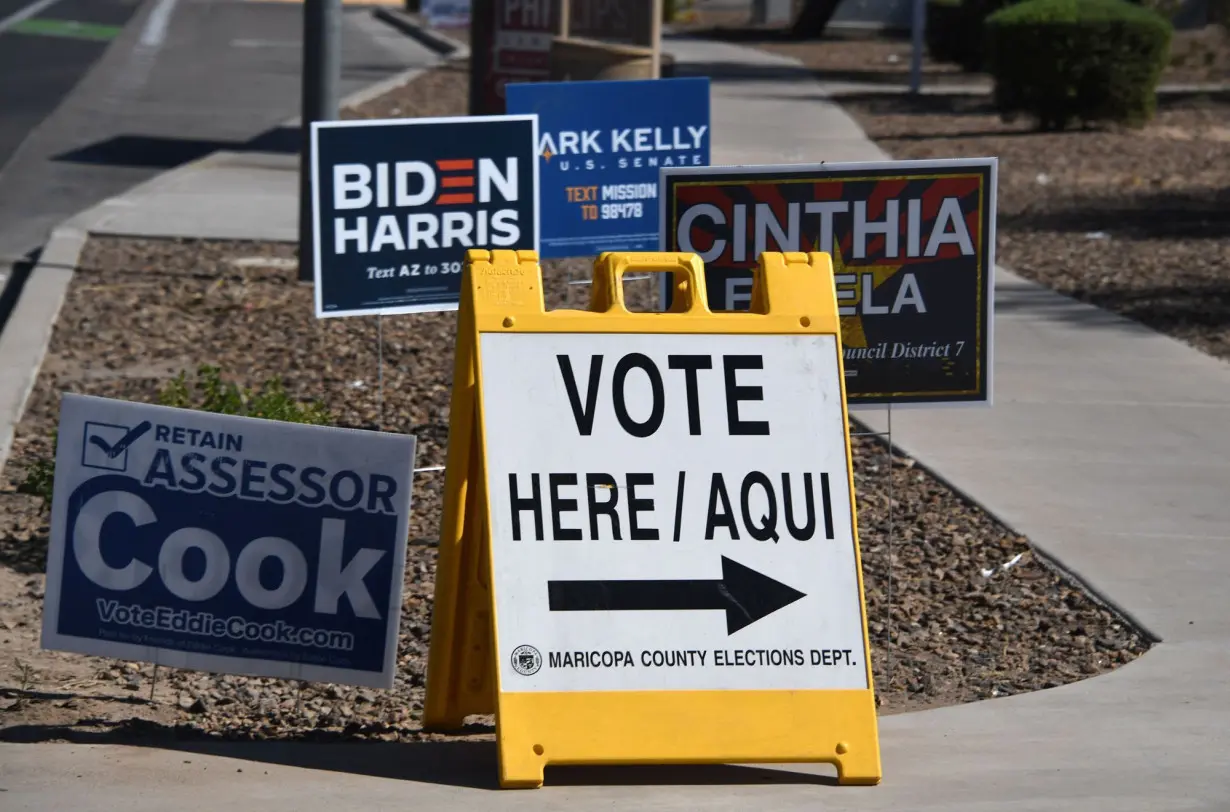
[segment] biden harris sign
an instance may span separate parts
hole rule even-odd
[[[391,687],[395,668],[415,440],[412,436],[303,425],[65,394],[61,404],[42,641],[45,648],[228,673]]]
[[[316,317],[409,313],[457,309],[461,271],[466,249],[538,249],[538,175],[535,154],[538,122],[534,116],[479,117],[312,122],[312,168],[315,301]]]

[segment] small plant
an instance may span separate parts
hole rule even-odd
[[[15,664],[19,670],[20,678],[20,691],[25,694],[30,688],[33,683],[33,671],[30,665],[19,658],[15,658]]]
[[[50,458],[38,458],[27,468],[23,480],[17,485],[16,492],[38,497],[42,500],[41,509],[44,514],[49,511],[54,485],[55,450],[58,432],[53,431],[51,438],[53,451]]]
[[[324,406],[316,401],[301,404],[287,393],[280,378],[269,379],[259,390],[246,389],[235,383],[224,381],[219,366],[201,365],[190,383],[183,371],[158,392],[157,403],[161,405],[221,414],[239,415],[285,422],[318,425],[330,423],[333,417]],[[58,435],[53,431],[51,457],[37,459],[28,467],[24,478],[17,488],[18,492],[38,497],[42,500],[41,509],[44,514],[49,512],[54,488],[55,447]]]
[[[267,381],[260,390],[246,390],[233,382],[222,381],[220,367],[203,365],[198,368],[195,379],[190,387],[183,371],[163,388],[158,395],[158,404],[222,414],[239,415],[295,423],[319,425],[328,423],[333,418],[319,402],[299,403],[287,393],[280,378],[273,378]]]
[[[1167,59],[1173,30],[1169,21],[1156,12],[1126,0],[1029,0],[992,14],[986,21],[988,67],[995,80],[995,105],[1006,118],[1021,112],[1033,115],[1043,130],[1060,130],[1075,120],[1085,124],[1105,120],[1137,127],[1152,118],[1156,108],[1156,88]]]

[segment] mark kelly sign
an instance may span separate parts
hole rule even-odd
[[[45,648],[228,673],[392,687],[395,667],[415,441],[411,436],[292,424],[67,394],[61,404],[42,640]]]
[[[657,249],[659,217],[659,168],[708,165],[710,154],[709,79],[701,77],[651,80],[523,83],[506,86],[509,113],[539,116],[538,152],[542,194],[541,258],[554,258],[596,255],[604,251],[652,251]]]
[[[317,317],[403,313],[457,309],[461,268],[467,248],[538,249],[537,124],[534,116],[471,117],[313,122],[312,127],[313,206],[315,249],[315,300]]]
[[[841,325],[847,395],[850,405],[991,403],[992,395],[993,278],[995,227],[996,158],[838,164],[662,169],[661,250],[697,252],[704,261],[712,310],[747,310],[751,296],[751,271],[762,251],[820,251],[832,254]],[[663,285],[662,296],[668,307],[670,291]]]

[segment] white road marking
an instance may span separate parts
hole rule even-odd
[[[177,4],[178,0],[159,0],[148,18],[140,37],[140,45],[149,48],[159,49],[164,41],[171,17]]]
[[[5,18],[0,21],[0,33],[18,24],[50,7],[60,0],[37,0],[37,1]]]
[[[137,97],[144,87],[151,74],[165,40],[172,16],[179,0],[159,0],[146,20],[137,43],[128,55],[127,62],[117,73],[110,88],[102,94],[102,101],[118,105]]]
[[[232,47],[257,48],[261,49],[274,47],[279,48],[297,48],[301,47],[301,43],[297,41],[282,41],[258,39],[233,39],[230,43]]]

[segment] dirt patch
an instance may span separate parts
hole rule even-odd
[[[693,36],[729,41],[797,59],[807,68],[815,71],[819,80],[884,84],[904,84],[909,82],[913,49],[908,34],[893,35],[835,28],[819,40],[796,40],[785,29],[741,26],[738,20],[701,19],[696,24],[676,26],[677,31]],[[1169,60],[1161,78],[1163,84],[1230,82],[1230,34],[1221,26],[1210,25],[1202,29],[1176,31],[1173,36]],[[928,87],[960,84],[990,87],[992,79],[985,73],[963,71],[957,64],[934,61],[924,50],[922,66],[923,86]]]
[[[420,723],[443,478],[438,472],[416,476],[395,687],[387,692],[159,668],[156,689],[151,666],[41,651],[38,640],[48,527],[35,499],[11,491],[30,462],[49,453],[60,393],[68,391],[150,402],[175,369],[209,362],[249,387],[279,374],[295,397],[322,399],[343,425],[417,434],[421,467],[445,464],[455,314],[426,314],[383,320],[385,402],[382,422],[377,403],[377,330],[375,318],[313,319],[310,289],[296,283],[292,246],[255,243],[156,241],[98,238],[89,241],[69,291],[3,479],[8,490],[0,494],[0,634],[6,654],[0,665],[0,740],[216,735],[263,738],[423,738]],[[877,695],[883,714],[1048,688],[1101,673],[1137,657],[1148,645],[1132,628],[1037,561],[1026,542],[962,499],[908,458],[893,459],[873,438],[854,438],[859,523]],[[364,105],[359,114],[380,115],[395,108],[423,115],[460,114],[464,108],[465,68],[450,66]],[[579,260],[544,263],[548,307],[584,307],[588,263]],[[475,718],[470,735],[489,736],[491,719]],[[630,287],[631,307],[649,291]]]
[[[1112,128],[1039,134],[1027,122],[1003,123],[985,100],[956,96],[844,98],[841,102],[878,144],[894,158],[995,157],[999,159],[997,259],[1002,265],[1061,292],[1134,319],[1219,357],[1230,358],[1230,139],[1230,97],[1230,93],[1162,97],[1156,119],[1140,130]]]

